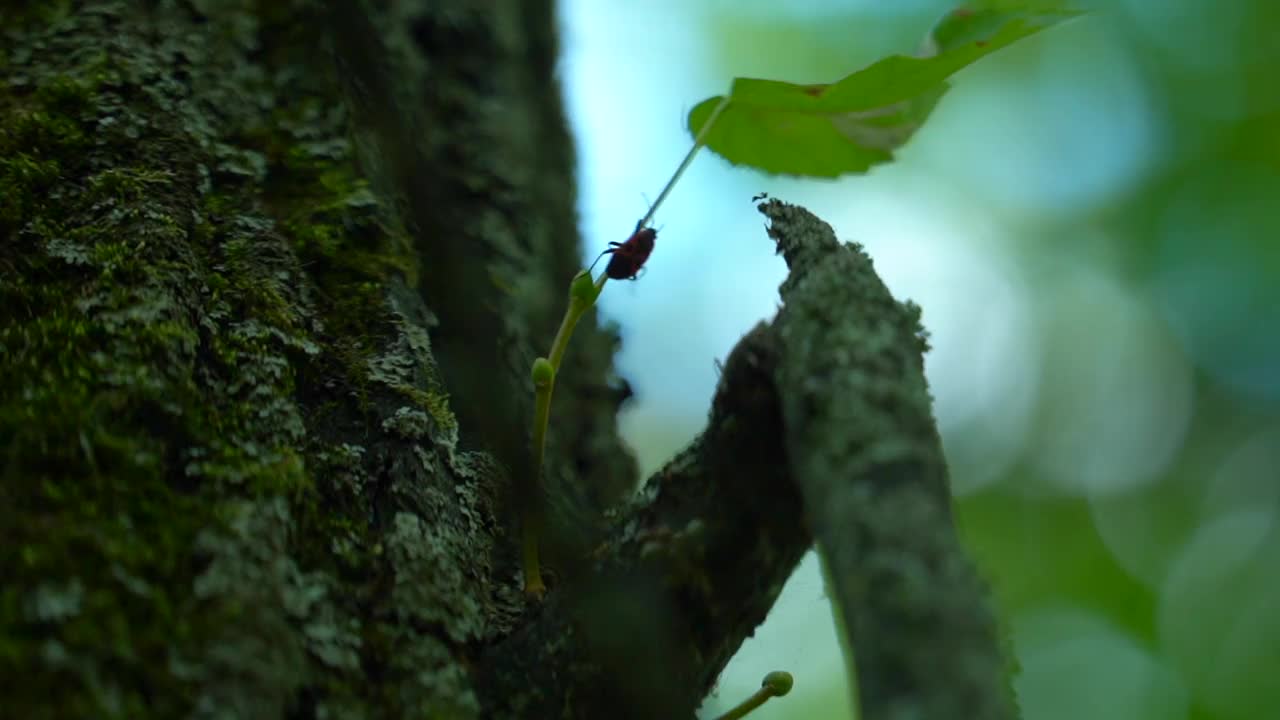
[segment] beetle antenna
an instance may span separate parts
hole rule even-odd
[[[619,249],[623,247],[623,243],[609,242],[609,248],[604,251],[596,258],[588,269],[588,271],[592,270],[596,264],[603,255],[608,254],[616,253]]]
[[[592,272],[595,266],[602,257],[606,254],[613,252],[613,249],[611,248],[600,253],[588,269],[588,273]]]

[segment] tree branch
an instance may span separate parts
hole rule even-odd
[[[706,433],[650,480],[642,496],[617,516],[612,538],[594,552],[590,573],[549,596],[541,614],[487,653],[480,663],[478,683],[488,717],[558,717],[572,704],[575,717],[671,718],[690,717],[742,640],[761,622],[811,540],[800,521],[800,499],[787,479],[777,402],[771,379],[776,361],[770,330],[762,324],[741,342],[726,362]]]
[[[862,717],[871,720],[898,718],[1008,719],[1017,715],[1001,657],[994,616],[986,592],[959,544],[952,518],[946,467],[923,372],[923,354],[928,348],[917,305],[895,302],[858,244],[838,244],[831,227],[805,210],[773,200],[760,207],[772,222],[769,230],[792,271],[780,290],[785,304],[774,324],[781,343],[777,378],[792,477],[803,494],[806,518],[828,563],[835,597],[856,654]]]

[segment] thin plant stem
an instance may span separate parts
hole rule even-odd
[[[761,688],[746,700],[742,703],[720,716],[717,720],[739,720],[762,705],[774,695],[765,688]]]
[[[535,407],[533,433],[533,487],[524,511],[522,523],[523,567],[526,595],[540,597],[545,591],[545,585],[541,577],[538,544],[541,520],[539,492],[545,455],[545,442],[555,381],[572,333],[581,317],[594,303],[608,279],[607,270],[593,282],[590,291],[578,284],[583,280],[581,272],[571,283],[570,302],[553,342],[549,356],[538,361],[548,363],[550,372],[535,363]],[[704,144],[709,130],[730,102],[727,94],[718,103],[700,129],[692,146],[647,213],[636,226],[637,230],[647,225]]]
[[[677,169],[646,214],[637,225],[637,229],[645,226],[651,221],[657,210],[665,200],[679,179],[691,163],[695,156],[705,143],[706,137],[713,125],[730,101],[729,95],[725,95],[713,110],[711,114],[703,124],[695,138],[694,143]]]
[[[554,339],[548,358],[554,371],[558,373],[563,357],[577,323],[585,312],[594,304],[594,298],[599,295],[608,277],[603,274],[594,283],[593,295],[589,301],[575,297],[571,297],[570,304]]]
[[[762,705],[770,698],[784,696],[790,692],[793,682],[792,676],[788,673],[783,671],[775,671],[766,675],[759,689],[746,700],[722,715],[716,720],[739,720]]]
[[[526,595],[540,597],[546,590],[541,576],[538,539],[541,532],[540,491],[545,453],[545,441],[550,417],[551,401],[557,375],[574,329],[581,318],[593,305],[607,280],[607,275],[603,275],[588,288],[580,286],[584,279],[590,283],[590,276],[580,274],[571,282],[570,301],[546,361],[551,372],[541,379],[537,377],[537,364],[535,364],[535,406],[533,432],[533,487],[524,509],[522,524],[523,566]]]
[[[535,410],[533,436],[534,472],[533,486],[525,503],[522,524],[522,556],[526,595],[537,598],[545,593],[546,587],[541,575],[539,555],[539,538],[542,520],[540,490],[546,431],[549,419],[552,392],[554,384],[554,376],[548,383],[535,385]]]

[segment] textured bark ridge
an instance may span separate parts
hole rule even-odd
[[[804,498],[805,516],[829,568],[829,581],[857,660],[857,684],[864,718],[963,718],[994,720],[1015,717],[1016,711],[997,639],[995,617],[985,590],[959,544],[952,517],[946,467],[923,371],[923,355],[928,348],[917,305],[895,302],[860,246],[839,244],[830,226],[802,209],[771,200],[760,209],[772,221],[769,231],[792,271],[780,289],[784,304],[775,322],[780,360],[776,376],[792,479]]]
[[[921,375],[917,315],[887,298],[865,259],[797,208],[766,206],[793,269],[780,318],[746,337],[727,364],[706,432],[631,499],[635,466],[617,437],[614,414],[627,393],[609,373],[617,336],[586,321],[578,330],[557,388],[546,475],[553,591],[540,607],[522,599],[510,522],[520,504],[532,397],[527,368],[554,332],[578,258],[570,145],[554,81],[554,23],[550,2],[136,0],[0,5],[0,578],[0,717],[257,718],[690,717],[739,643],[760,622],[813,535],[826,549],[857,650],[866,717],[1002,717],[1006,710],[988,609],[953,537],[942,463]]]
[[[800,499],[788,476],[781,419],[772,377],[776,363],[769,329],[762,325],[740,343],[726,362],[706,433],[649,480],[643,492],[616,515],[610,538],[594,551],[590,570],[552,594],[538,616],[491,649],[481,665],[486,708],[493,717],[568,717],[566,700],[595,709],[598,717],[640,718],[689,717],[738,646],[764,618],[810,541],[802,521]]]
[[[509,467],[521,461],[533,345],[553,333],[565,284],[576,269],[570,149],[553,86],[550,6],[507,3],[383,3],[98,2],[5,9],[0,113],[0,285],[3,482],[0,631],[5,717],[420,717],[467,717],[480,708],[464,666],[474,649],[505,633],[523,610],[506,523]],[[634,469],[613,428],[619,396],[605,381],[616,338],[587,325],[579,331],[550,449],[552,481],[590,490],[558,493],[562,518],[601,517],[605,505],[634,483]],[[427,287],[445,276],[465,286]]]

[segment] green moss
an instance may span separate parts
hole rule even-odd
[[[430,390],[423,390],[403,383],[394,385],[394,389],[411,401],[416,406],[426,411],[429,417],[442,432],[448,433],[457,432],[457,420],[448,403],[449,396],[437,384]]]
[[[179,712],[179,706],[147,707],[144,690],[171,700],[182,696],[176,687],[156,687],[144,668],[164,661],[171,643],[181,643],[192,631],[174,612],[179,600],[166,593],[173,575],[183,573],[195,528],[174,518],[199,518],[202,514],[196,498],[176,491],[169,479],[168,438],[140,430],[172,418],[164,406],[167,399],[146,392],[104,389],[98,379],[111,369],[86,349],[102,338],[86,321],[68,313],[54,311],[25,326],[0,329],[0,342],[15,362],[6,363],[4,397],[23,391],[25,404],[6,403],[0,417],[0,435],[5,441],[3,533],[12,552],[1,564],[7,581],[0,593],[0,636],[6,639],[0,651],[0,672],[12,678],[34,657],[42,658],[44,673],[22,669],[23,687],[7,699],[22,708],[26,698],[32,711],[59,697],[63,716],[135,717],[147,711]],[[84,588],[69,600],[69,587]],[[45,601],[62,594],[62,604]],[[147,630],[164,626],[164,634]]]
[[[483,613],[470,605],[445,613],[436,599],[443,587],[458,598],[486,596],[457,584],[484,582],[439,571],[467,553],[489,519],[475,476],[432,503],[464,502],[469,525],[404,535],[391,553],[380,543],[386,495],[403,504],[423,498],[431,440],[450,448],[458,427],[432,360],[422,318],[408,319],[392,298],[415,281],[409,237],[360,176],[334,87],[303,86],[237,60],[255,33],[253,17],[234,9],[198,28],[171,8],[153,11],[173,22],[174,40],[143,35],[122,7],[77,15],[0,53],[0,327],[0,535],[14,551],[0,554],[0,679],[13,680],[4,705],[19,717],[178,717],[199,705],[283,715],[299,697],[344,718],[371,698],[387,701],[388,714],[427,711],[447,695],[475,714],[456,656],[460,645],[478,640]],[[431,639],[392,612],[394,598],[421,597],[420,613],[457,635],[456,645]],[[422,431],[411,438],[383,428],[383,421],[406,407]],[[408,464],[388,492],[388,443]]]
[[[52,160],[40,160],[19,152],[9,156],[0,157],[0,232],[8,236],[21,228],[23,222],[41,204],[40,195],[56,181],[60,173],[58,163]]]
[[[185,231],[194,194],[182,187],[194,140],[171,137],[173,118],[144,99],[131,101],[61,70],[40,65],[28,54],[24,84],[0,84],[0,303],[11,309],[0,321],[0,430],[5,510],[0,515],[0,533],[14,551],[0,558],[0,677],[24,679],[7,693],[5,705],[24,717],[176,717],[188,713],[206,674],[156,671],[186,662],[200,668],[200,649],[224,631],[211,621],[194,626],[190,590],[199,570],[196,539],[226,524],[220,498],[227,483],[248,497],[304,498],[312,489],[301,456],[292,449],[302,429],[292,402],[293,380],[283,353],[303,342],[278,288],[242,266],[227,269],[242,289],[253,288],[236,323],[230,310],[198,293],[203,270]],[[194,239],[226,237],[226,226],[206,222]],[[225,615],[232,606],[218,600],[209,616]]]
[[[175,181],[175,174],[167,169],[139,168],[124,168],[112,167],[92,175],[89,179],[89,190],[103,199],[129,203],[141,201],[150,195],[163,192]]]
[[[46,25],[65,19],[70,12],[72,3],[68,0],[17,0],[6,3],[0,13],[0,21],[4,21],[0,27],[19,27],[30,24]]]

